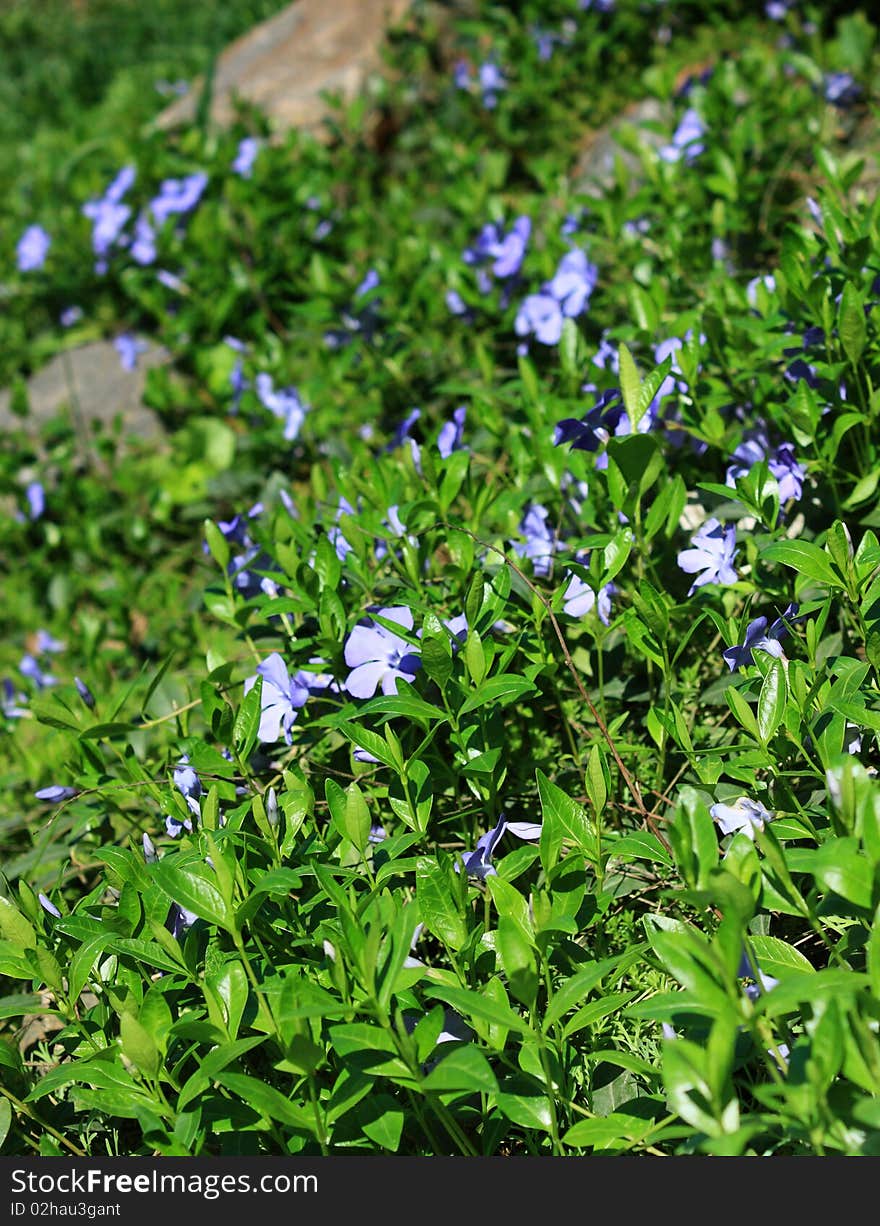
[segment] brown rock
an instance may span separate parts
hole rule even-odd
[[[380,48],[388,25],[398,21],[410,7],[411,0],[298,0],[232,43],[219,57],[214,74],[210,111],[211,119],[222,126],[234,118],[236,97],[260,107],[279,128],[318,129],[328,110],[322,92],[338,93],[350,101],[363,88],[370,73],[380,66]],[[193,120],[201,93],[199,82],[194,89],[164,110],[157,119],[159,128],[169,128]]]

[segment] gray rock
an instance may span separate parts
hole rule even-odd
[[[74,424],[111,423],[117,414],[121,414],[126,434],[152,438],[161,432],[159,420],[142,402],[147,370],[171,360],[167,350],[151,344],[147,350],[139,354],[134,371],[125,370],[111,341],[101,340],[59,353],[27,381],[30,414],[22,418],[11,412],[9,389],[0,391],[0,430],[23,429],[34,434],[47,422],[60,413],[72,413]]]
[[[218,58],[213,79],[210,112],[212,120],[223,126],[235,117],[235,97],[264,109],[277,128],[318,129],[329,108],[321,95],[325,91],[352,99],[362,90],[371,72],[381,67],[380,50],[388,25],[399,20],[410,7],[411,0],[297,0],[232,43]],[[162,130],[192,121],[195,115],[202,86],[198,81],[192,90],[161,112],[156,122]]]
[[[603,127],[590,132],[584,142],[572,176],[574,186],[578,190],[600,189],[607,190],[615,184],[615,158],[620,157],[629,175],[631,187],[637,186],[644,178],[641,158],[618,141],[626,130],[637,130],[639,144],[655,150],[668,143],[673,127],[673,112],[671,106],[654,98],[647,98],[627,108]],[[647,123],[660,125],[661,130],[653,131],[644,127]]]

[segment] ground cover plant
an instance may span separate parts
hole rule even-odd
[[[876,1155],[880,1136],[880,903],[878,419],[880,239],[875,191],[876,27],[857,6],[664,4],[548,2],[415,6],[390,40],[386,73],[370,101],[332,110],[325,139],[271,136],[265,117],[243,108],[233,129],[140,130],[114,144],[67,149],[2,204],[0,371],[25,417],[28,374],[55,352],[106,335],[132,368],[149,338],[174,358],[148,375],[146,399],[164,425],[160,441],[136,441],[80,412],[3,438],[2,815],[0,1125],[5,1154]],[[597,181],[582,170],[589,133],[622,112],[614,156]]]

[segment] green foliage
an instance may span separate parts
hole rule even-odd
[[[863,14],[788,13],[786,47],[762,11],[666,3],[662,39],[651,6],[622,2],[609,14],[562,1],[445,12],[421,4],[394,35],[373,103],[332,109],[321,141],[298,133],[270,142],[265,117],[242,110],[229,132],[198,124],[169,136],[120,122],[106,144],[82,75],[102,46],[72,45],[54,89],[77,118],[68,136],[43,133],[2,209],[0,368],[27,416],[26,375],[69,346],[130,330],[165,346],[172,363],[149,371],[145,395],[164,433],[136,444],[77,405],[33,433],[10,430],[0,460],[0,554],[18,565],[4,592],[0,934],[0,1146],[5,1154],[58,1144],[82,1154],[877,1154],[880,981],[880,547],[877,540],[880,210],[848,145],[876,108],[875,28]],[[83,211],[125,163],[138,168],[128,199],[134,219],[169,176],[208,175],[199,205],[157,232],[158,261],[140,265],[122,243],[97,272]],[[528,333],[524,298],[550,292],[572,248],[596,264],[596,288],[560,322],[558,345]],[[640,90],[666,115],[621,129],[613,166],[599,185],[574,173],[584,129],[636,100]],[[25,103],[0,140],[15,141],[53,61],[19,4],[1,14]],[[517,217],[532,222],[520,270],[509,280],[471,250],[488,221],[507,236]],[[734,535],[726,573],[685,573],[679,562],[712,519]],[[194,9],[181,26],[181,73],[204,66],[208,32]],[[16,267],[17,237],[37,221],[53,236],[43,269]],[[691,106],[706,125],[698,152],[658,157]],[[124,70],[143,23],[171,10],[157,4],[123,21],[113,63]],[[851,72],[862,92],[847,110],[824,97],[829,72]],[[474,70],[491,57],[505,77],[487,107]],[[261,138],[251,178],[231,169],[240,139]],[[217,38],[272,7],[232,5]],[[107,2],[57,28],[87,30],[116,9]],[[58,314],[74,304],[84,313],[66,330]],[[557,40],[543,59],[534,24]],[[452,75],[459,59],[472,68],[467,89]],[[39,512],[26,492],[38,480],[46,493]]]

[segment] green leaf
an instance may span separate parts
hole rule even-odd
[[[416,894],[420,914],[426,928],[453,950],[459,950],[467,938],[467,926],[452,889],[449,870],[439,864],[436,859],[421,856],[416,862]]]
[[[863,303],[860,295],[852,283],[848,281],[843,288],[838,314],[838,332],[842,347],[851,364],[856,365],[861,357],[867,338],[867,331]]]
[[[233,725],[233,747],[242,759],[246,760],[256,743],[261,717],[261,698],[263,679],[261,675],[257,673],[257,679],[242,700]]]
[[[635,431],[642,414],[639,409],[639,396],[641,384],[640,374],[633,358],[626,345],[621,343],[619,347],[619,368],[620,384],[625,407],[630,420],[632,430]]]
[[[406,1115],[392,1095],[380,1094],[371,1097],[363,1104],[358,1113],[358,1121],[363,1132],[369,1139],[391,1153],[396,1153],[399,1147]]]
[[[315,1117],[311,1108],[294,1102],[278,1090],[263,1081],[248,1075],[222,1071],[215,1076],[215,1080],[269,1121],[278,1123],[311,1136],[315,1131]]]
[[[825,552],[813,543],[801,540],[775,542],[761,551],[761,558],[766,561],[782,563],[810,579],[834,589],[842,589],[845,585],[832,567]]]
[[[160,1065],[159,1051],[152,1037],[138,1019],[129,1013],[123,1013],[120,1022],[120,1039],[123,1053],[147,1078],[156,1079]]]
[[[161,889],[171,900],[205,920],[231,932],[234,928],[232,916],[217,885],[208,875],[212,872],[209,866],[198,864],[179,865],[172,859],[166,856],[153,870],[154,879]]]
[[[758,730],[762,743],[766,746],[779,726],[784,716],[787,702],[787,682],[782,660],[774,659],[764,678],[758,701],[757,718]]]
[[[216,524],[210,519],[205,518],[203,525],[206,539],[211,555],[221,570],[225,572],[230,560],[230,548],[227,540]]]
[[[544,861],[545,832],[548,848],[559,847],[564,840],[568,839],[591,860],[595,861],[597,857],[596,836],[586,810],[547,778],[540,769],[536,773],[543,817],[543,828],[541,837],[542,861],[546,871],[550,866]]]
[[[493,677],[482,683],[460,708],[459,715],[487,706],[504,706],[519,700],[529,693],[535,692],[537,688],[534,683],[523,677],[511,674]]]
[[[483,992],[477,992],[444,984],[431,984],[426,989],[427,994],[444,1002],[466,1017],[477,1018],[523,1035],[531,1033],[530,1027],[526,1019],[504,1003]]]
[[[498,1108],[507,1119],[523,1128],[549,1132],[552,1127],[552,1113],[548,1099],[544,1096],[516,1094],[499,1091],[495,1098]]]
[[[20,949],[30,949],[37,946],[37,937],[34,928],[13,903],[6,897],[0,895],[0,935],[6,940],[11,942]]]
[[[498,1088],[496,1078],[486,1058],[472,1043],[455,1049],[441,1058],[437,1064],[422,1082],[420,1087],[423,1092],[438,1092],[495,1093]]]

